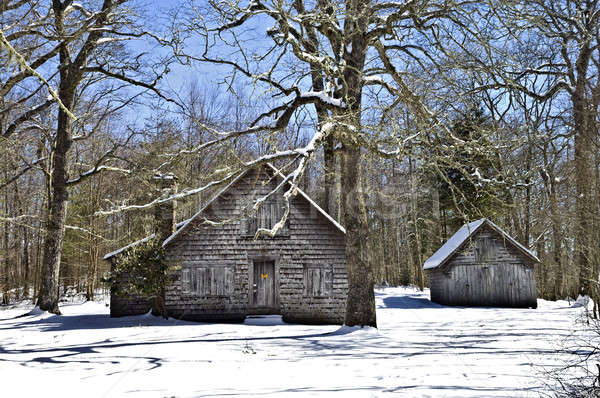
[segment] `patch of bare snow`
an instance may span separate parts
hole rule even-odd
[[[39,394],[64,397],[87,396],[163,397],[232,396],[384,396],[390,393],[414,397],[503,397],[536,396],[545,389],[535,369],[539,365],[551,366],[557,362],[555,351],[557,341],[568,336],[582,308],[573,308],[565,301],[554,302],[539,300],[538,309],[444,307],[430,302],[428,291],[420,292],[412,287],[376,289],[378,329],[328,325],[304,325],[283,323],[280,316],[250,317],[242,324],[194,323],[145,315],[110,319],[106,302],[68,303],[61,307],[62,316],[40,314],[21,318],[6,317],[0,310],[0,368],[3,395],[31,396]]]

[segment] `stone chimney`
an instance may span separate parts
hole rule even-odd
[[[156,236],[162,241],[163,241],[175,232],[176,228],[175,217],[175,211],[176,205],[174,199],[160,204],[156,206],[154,212],[155,224],[154,228]],[[156,174],[153,178],[157,188],[161,193],[161,198],[167,198],[177,192],[177,177],[170,173],[166,174]]]

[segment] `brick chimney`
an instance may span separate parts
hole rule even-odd
[[[175,218],[175,211],[176,205],[174,199],[160,204],[156,206],[154,212],[155,224],[154,228],[156,236],[162,241],[163,241],[175,232],[176,227]],[[166,198],[177,192],[177,177],[169,172],[168,174],[156,174],[153,178],[157,188],[161,193],[161,198]]]

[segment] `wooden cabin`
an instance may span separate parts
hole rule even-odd
[[[445,305],[475,306],[526,307],[537,308],[534,264],[540,262],[535,255],[488,219],[481,219],[464,225],[438,250],[424,263],[424,269],[429,271],[431,299],[434,302]]]
[[[269,165],[248,170],[230,183],[191,218],[174,226],[174,205],[163,205],[157,209],[157,223],[167,230],[163,244],[168,260],[182,267],[165,293],[166,307],[170,317],[198,321],[243,321],[246,316],[256,314],[281,314],[284,321],[299,323],[320,323],[343,324],[348,286],[345,255],[345,229],[301,190],[290,201],[290,211],[286,225],[275,237],[254,239],[258,227],[270,228],[281,219],[284,209],[283,195],[280,191],[268,199],[251,218],[245,216],[255,200],[274,190],[282,182],[282,177],[273,166]],[[148,313],[150,306],[144,299],[111,296],[111,317]],[[105,259],[114,261],[118,254],[140,241],[105,255]]]

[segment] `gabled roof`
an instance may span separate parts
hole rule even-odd
[[[102,259],[106,260],[122,252],[127,249],[135,246],[141,243],[147,242],[155,237],[155,233],[151,234],[151,235],[134,242],[111,252],[106,254]],[[181,228],[188,220],[183,221],[176,224],[176,228],[177,230]]]
[[[195,214],[192,217],[177,224],[176,231],[163,242],[162,246],[164,247],[172,241],[197,218],[217,199],[227,191],[238,181],[252,169],[247,169],[235,178],[219,192],[214,196]],[[297,192],[314,208],[338,229],[345,234],[346,232],[343,226],[334,219],[324,210],[313,201],[304,191],[297,187]],[[146,242],[153,238],[155,235],[153,234],[109,253],[104,256],[105,261],[129,248],[141,243]],[[267,163],[268,168],[276,174],[280,179],[285,177],[272,164]]]
[[[535,262],[541,261],[528,249],[518,242],[490,220],[483,218],[482,219],[463,225],[453,236],[428,259],[424,262],[423,269],[431,269],[436,268],[446,263],[461,247],[469,239],[485,224],[494,230],[521,252]]]
[[[338,229],[345,234],[346,232],[345,228],[340,224],[330,215],[323,209],[314,202],[303,190],[298,187],[297,192],[306,200],[318,211],[327,219]],[[267,163],[267,166],[273,170],[281,179],[286,178],[283,174],[270,163]],[[287,183],[291,186],[291,181]]]

